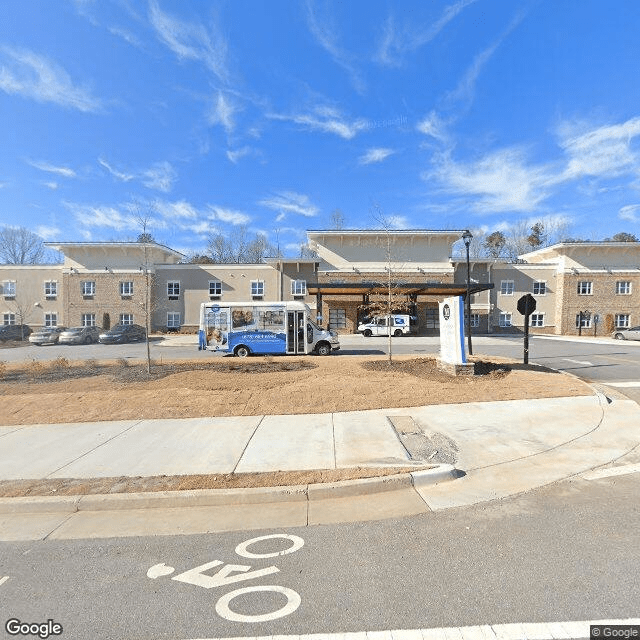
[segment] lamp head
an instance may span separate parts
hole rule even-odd
[[[468,230],[465,230],[461,236],[463,240],[466,247],[470,247],[469,246],[473,237],[472,233]]]

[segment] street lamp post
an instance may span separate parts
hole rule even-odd
[[[469,256],[470,244],[473,236],[469,230],[465,230],[462,236],[466,250],[467,274],[466,308],[466,324],[468,340],[468,355],[472,355],[471,320],[470,289],[470,254]]]

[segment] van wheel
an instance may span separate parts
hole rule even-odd
[[[394,336],[396,336],[397,337],[402,335],[402,330],[398,329],[397,328],[394,332]]]
[[[250,351],[249,348],[243,345],[240,345],[235,348],[234,352],[235,356],[242,358],[246,358],[250,355]]]
[[[363,335],[366,337],[371,337],[372,335],[372,333],[370,329],[367,329],[363,331]]]
[[[616,333],[614,337],[618,340],[622,340],[625,339],[623,334],[619,333]]]
[[[331,346],[327,343],[325,342],[320,344],[316,347],[316,351],[319,356],[326,356],[330,355],[331,351]]]

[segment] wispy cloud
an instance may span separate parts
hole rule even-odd
[[[67,178],[75,178],[77,174],[74,170],[68,167],[62,166],[57,166],[46,162],[38,161],[27,160],[27,163],[31,166],[39,170],[46,172],[51,173]]]
[[[435,110],[432,110],[425,118],[418,123],[417,130],[425,135],[433,138],[441,142],[447,142],[449,137],[448,133],[446,129],[446,124]]]
[[[178,202],[155,201],[154,204],[155,209],[165,218],[172,220],[181,219],[193,220],[198,218],[201,214],[198,210],[189,203],[183,200]]]
[[[127,182],[135,178],[135,174],[128,174],[117,170],[110,165],[105,159],[99,158],[98,163],[104,168],[113,176],[119,180]]]
[[[186,22],[163,11],[156,0],[149,0],[149,19],[157,34],[167,47],[173,51],[179,59],[193,60],[202,63],[224,83],[228,83],[229,75],[227,67],[227,43],[215,24],[210,24],[208,29],[204,24]]]
[[[331,23],[330,19],[325,16],[321,18],[315,8],[313,0],[307,0],[306,5],[306,13],[307,23],[309,30],[320,46],[326,50],[334,61],[348,73],[355,89],[361,93],[365,91],[365,84],[352,56],[339,43],[335,28]]]
[[[634,205],[628,205],[621,208],[618,213],[618,217],[622,220],[634,223],[640,222],[640,204],[636,204]]]
[[[171,190],[176,179],[177,175],[171,164],[166,161],[155,164],[150,168],[142,172],[142,183],[149,188],[167,193]]]
[[[221,125],[229,133],[233,131],[235,125],[233,116],[236,110],[231,100],[219,91],[209,112],[208,117],[209,124],[214,125]]]
[[[65,205],[73,214],[76,220],[83,226],[89,228],[95,227],[113,229],[119,231],[126,229],[136,229],[138,225],[135,217],[129,214],[125,214],[117,208],[111,206],[97,205],[88,205],[66,202]]]
[[[549,168],[543,166],[529,165],[522,150],[513,148],[496,151],[476,162],[466,163],[457,163],[445,156],[436,172],[436,176],[450,191],[474,197],[473,206],[477,211],[531,211],[550,194],[548,188],[553,181],[553,176]]]
[[[0,50],[0,89],[9,94],[20,95],[43,103],[50,102],[67,108],[76,109],[82,112],[96,112],[102,110],[102,102],[91,94],[90,90],[85,87],[75,85],[66,71],[58,65],[44,57],[25,49],[17,49],[3,46]]]
[[[36,234],[45,240],[52,240],[60,237],[61,231],[58,227],[46,226],[41,225],[36,227]]]
[[[371,148],[364,154],[359,158],[359,163],[363,165],[382,162],[383,161],[390,156],[396,152],[392,149],[386,148]]]
[[[319,211],[318,207],[312,204],[308,196],[291,191],[277,192],[273,197],[264,199],[259,202],[260,205],[279,212],[278,221],[283,219],[282,214],[293,213],[302,215],[306,217],[314,217]]]
[[[498,38],[476,56],[460,80],[456,88],[447,95],[446,102],[451,103],[461,101],[471,102],[474,96],[476,83],[485,66],[506,39],[517,27],[523,20],[525,16],[525,12],[518,12]]]
[[[564,124],[559,128],[560,140],[560,145],[568,157],[568,164],[562,179],[572,179],[584,176],[617,176],[638,168],[639,163],[637,154],[631,149],[631,141],[640,134],[640,118],[636,117],[620,124],[608,125],[585,131],[583,125]]]
[[[327,106],[317,106],[309,113],[288,115],[271,113],[266,116],[271,119],[285,121],[290,121],[310,129],[333,134],[349,140],[353,138],[361,131],[367,128],[367,122],[363,119],[349,120],[342,115],[336,108]]]
[[[164,219],[181,228],[194,230],[198,225],[204,230],[209,222],[216,221],[236,225],[248,224],[251,220],[250,216],[243,212],[236,210],[209,204],[199,208],[184,200],[173,202],[162,201],[158,200],[154,202],[153,206]],[[218,227],[209,225],[212,229]]]
[[[233,150],[229,149],[226,153],[227,157],[231,162],[235,164],[241,159],[249,155],[251,155],[256,152],[252,147],[248,146],[243,147],[238,149]]]
[[[400,29],[396,27],[393,15],[389,16],[386,22],[383,34],[376,58],[379,62],[387,66],[397,66],[401,64],[403,56],[418,49],[432,41],[459,13],[469,5],[477,0],[460,0],[444,8],[440,16],[436,21],[420,30],[416,30],[413,26]]]
[[[46,181],[42,184],[52,190],[57,190],[59,185],[58,184],[57,182],[53,181]]]
[[[241,225],[248,224],[251,220],[250,216],[240,211],[235,210],[212,205],[208,205],[208,209],[210,212],[209,218],[223,222],[236,225]]]
[[[411,228],[411,224],[406,216],[396,215],[385,216],[384,220],[386,225],[393,229],[406,229]]]

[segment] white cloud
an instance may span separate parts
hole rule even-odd
[[[369,164],[383,162],[386,158],[395,153],[395,151],[391,149],[387,148],[372,148],[359,158],[359,163],[364,165]]]
[[[441,164],[436,173],[437,177],[452,191],[479,198],[473,205],[476,210],[485,211],[532,211],[544,199],[548,196],[548,187],[553,181],[550,171],[542,166],[527,166],[523,152],[517,149],[505,149],[496,152],[476,162],[468,163],[456,163],[447,158]]]
[[[60,236],[61,232],[60,228],[48,226],[37,226],[36,229],[36,234],[43,238],[45,240],[51,240],[56,238]]]
[[[175,171],[169,162],[163,162],[157,163],[150,168],[142,172],[142,183],[149,188],[164,192],[169,192],[172,188],[177,176]]]
[[[636,204],[634,205],[628,205],[623,207],[619,209],[618,217],[623,220],[635,223],[640,222],[640,204]]]
[[[52,190],[57,190],[58,188],[58,183],[54,181],[50,181],[48,182],[43,182],[44,186],[45,186]]]
[[[87,88],[74,85],[70,77],[64,69],[46,58],[27,50],[19,50],[3,46],[0,50],[0,89],[9,94],[14,94],[34,99],[39,102],[48,102],[85,112],[96,112],[102,109],[101,101],[92,95]]]
[[[129,215],[125,215],[119,210],[114,207],[99,205],[84,205],[73,203],[64,203],[70,209],[78,222],[86,228],[100,227],[114,229],[119,231],[126,229],[136,229],[138,225],[135,217]]]
[[[250,155],[254,153],[254,149],[248,146],[243,147],[235,150],[228,149],[226,153],[227,156],[230,161],[235,164],[241,159],[246,156]]]
[[[350,75],[354,88],[361,93],[365,90],[365,85],[360,73],[355,64],[352,56],[343,49],[338,43],[338,39],[334,29],[328,20],[321,21],[316,11],[314,11],[312,0],[307,0],[306,6],[307,10],[307,24],[311,33],[318,43],[328,52],[332,59]]]
[[[302,215],[306,217],[313,217],[319,212],[318,208],[310,202],[309,197],[305,195],[290,191],[279,192],[273,197],[262,200],[258,204],[279,212],[282,214],[290,213],[294,213]]]
[[[223,82],[227,82],[229,76],[226,64],[227,43],[215,25],[211,23],[209,31],[203,24],[184,22],[162,11],[156,0],[149,0],[149,18],[159,37],[180,59],[186,59],[201,62]]]
[[[580,133],[574,131],[580,126],[565,124],[561,126],[559,132],[561,138],[560,145],[564,150],[569,159],[567,167],[561,179],[573,179],[585,176],[593,176],[610,177],[617,176],[638,168],[638,157],[631,148],[631,141],[640,134],[640,118],[633,118],[621,124],[609,125],[604,126]]]
[[[116,178],[122,181],[127,182],[136,177],[132,174],[127,174],[119,171],[115,169],[110,165],[103,159],[99,157],[98,163],[108,171],[112,175]]]
[[[219,228],[211,223],[210,221],[206,220],[194,224],[190,224],[185,226],[185,228],[197,234],[206,236],[219,233]]]
[[[272,113],[267,115],[267,118],[284,121],[291,121],[309,128],[313,130],[318,130],[325,133],[331,133],[348,140],[353,138],[361,131],[367,128],[367,121],[360,119],[349,121],[342,116],[338,110],[333,107],[325,106],[316,106],[311,113],[290,115]]]
[[[202,214],[190,204],[185,201],[178,201],[173,203],[162,201],[157,201],[153,204],[156,209],[164,218],[171,219],[196,219]]]
[[[445,7],[440,17],[432,24],[417,33],[413,27],[400,30],[396,29],[394,19],[391,14],[386,22],[383,36],[376,57],[379,62],[388,66],[399,66],[403,54],[416,50],[432,41],[461,11],[477,0],[460,0],[446,7]]]
[[[233,130],[235,125],[233,117],[235,112],[235,107],[231,102],[222,92],[218,92],[217,96],[211,109],[208,116],[208,120],[209,124],[214,125],[221,124],[228,134]]]
[[[417,128],[418,131],[424,134],[442,142],[446,142],[448,138],[444,122],[436,112],[433,109],[428,116],[418,123]]]
[[[58,175],[62,177],[68,178],[72,178],[76,177],[76,172],[72,169],[68,167],[60,166],[56,166],[46,162],[42,162],[27,160],[27,163],[33,167],[40,170]]]
[[[393,229],[408,229],[412,226],[406,216],[396,215],[385,216],[384,220],[387,225]]]
[[[236,225],[248,224],[252,219],[246,214],[242,212],[230,209],[226,209],[221,207],[210,205],[208,208],[212,215],[213,219],[219,220],[223,222],[230,223]]]

